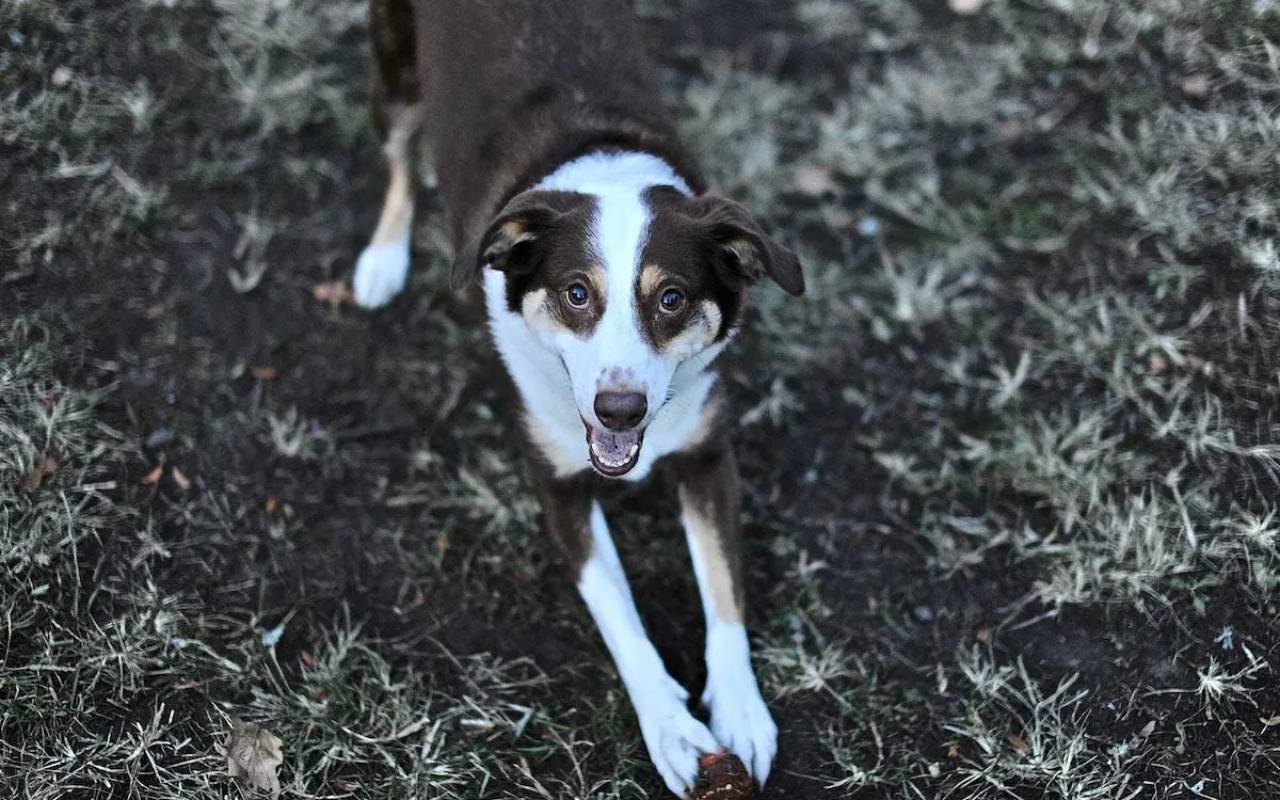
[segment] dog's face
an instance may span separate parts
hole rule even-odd
[[[504,273],[507,309],[522,318],[528,335],[559,356],[582,421],[593,468],[609,478],[629,473],[639,459],[646,427],[678,388],[683,377],[700,373],[730,339],[739,321],[745,288],[767,274],[794,296],[803,293],[803,278],[795,256],[769,239],[738,204],[716,196],[689,197],[671,187],[654,187],[635,195],[597,195],[541,190],[525,191],[506,206],[480,238],[460,254],[454,266],[454,283],[469,280],[482,266]]]

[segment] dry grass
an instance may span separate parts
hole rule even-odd
[[[757,661],[783,734],[773,796],[1005,798],[1267,797],[1280,768],[1276,587],[1280,584],[1280,419],[1280,161],[1280,7],[1264,0],[992,0],[964,17],[924,0],[764,3],[730,10],[694,1],[640,6],[683,128],[721,189],[752,205],[802,252],[811,292],[801,304],[763,291],[725,373],[740,404]],[[284,739],[283,786],[293,797],[642,797],[658,788],[611,665],[537,530],[536,509],[517,463],[482,330],[447,294],[438,207],[426,191],[411,296],[375,317],[315,301],[312,286],[345,275],[375,212],[381,179],[366,115],[360,2],[153,0],[117,8],[9,0],[0,13],[0,177],[6,190],[0,308],[0,780],[20,797],[225,797],[233,792],[220,748],[234,718],[257,721]],[[701,680],[695,595],[666,494],[621,498],[620,544],[654,635],[678,678]]]

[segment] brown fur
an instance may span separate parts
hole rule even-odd
[[[375,0],[373,33],[385,98],[416,92],[423,104],[426,134],[455,246],[461,248],[480,235],[495,213],[519,191],[530,186],[561,163],[592,150],[616,147],[649,151],[667,160],[696,192],[705,189],[699,170],[677,140],[656,93],[652,68],[644,56],[630,9],[620,0],[477,0],[468,3],[437,0]],[[407,56],[403,36],[383,29],[387,25],[402,25],[407,14],[413,22],[417,82],[405,81],[399,67]],[[539,19],[554,20],[554,24],[532,25]]]
[[[724,438],[718,437],[703,448],[671,457],[679,485],[679,494],[682,508],[692,523],[690,530],[691,546],[700,549],[705,564],[713,608],[707,611],[726,622],[742,622],[745,601],[742,574],[741,492],[738,472],[733,452]]]
[[[588,331],[604,307],[584,313],[567,309],[561,298],[569,282],[579,279],[595,291],[597,303],[609,303],[587,242],[595,203],[589,196],[528,189],[560,165],[588,152],[615,149],[650,153],[668,162],[696,195],[690,198],[668,186],[645,193],[653,216],[634,297],[611,300],[636,303],[650,339],[660,349],[693,334],[722,339],[738,325],[745,287],[767,274],[793,295],[804,291],[796,257],[767,238],[735,202],[708,195],[698,167],[678,143],[662,107],[628,7],[620,0],[374,0],[370,12],[381,109],[419,109],[458,259],[454,268],[455,283],[471,283],[483,263],[506,273],[508,307],[577,331]],[[722,391],[718,389],[703,410],[688,451],[670,456],[696,545],[708,567],[715,613],[726,619],[741,619],[743,605],[739,478],[727,435]],[[537,431],[529,430],[526,458],[548,528],[575,574],[591,553],[590,506],[605,480],[587,469],[566,474],[566,465],[549,464],[537,446]],[[657,298],[671,285],[687,297],[679,314],[660,311]],[[538,298],[532,310],[522,307],[526,296]]]

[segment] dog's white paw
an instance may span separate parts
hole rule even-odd
[[[408,237],[384,244],[367,246],[358,257],[353,281],[354,295],[356,302],[367,308],[376,308],[387,304],[404,288],[409,270],[410,244]]]
[[[699,771],[698,758],[703,754],[717,752],[720,748],[715,738],[705,725],[692,716],[686,706],[688,692],[665,672],[652,686],[641,692],[633,692],[632,698],[644,740],[651,759],[669,790],[682,798],[693,787]]]
[[[748,663],[744,666],[734,666],[719,671],[710,676],[701,700],[711,713],[711,730],[720,746],[729,750],[740,758],[758,784],[763,787],[768,777],[777,748],[777,728],[759,690],[755,677]]]

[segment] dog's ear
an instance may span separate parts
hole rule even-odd
[[[533,270],[537,265],[544,250],[545,240],[566,214],[552,192],[531,191],[520,194],[504,207],[480,236],[474,239],[458,252],[451,269],[451,283],[455,291],[468,283],[486,266],[510,274],[522,274]]]
[[[712,249],[712,257],[715,268],[724,280],[732,285],[753,284],[766,274],[790,295],[797,296],[804,294],[804,278],[798,259],[792,251],[776,242],[764,232],[741,205],[729,199],[714,195],[702,195],[694,201],[693,222],[702,228]]]

